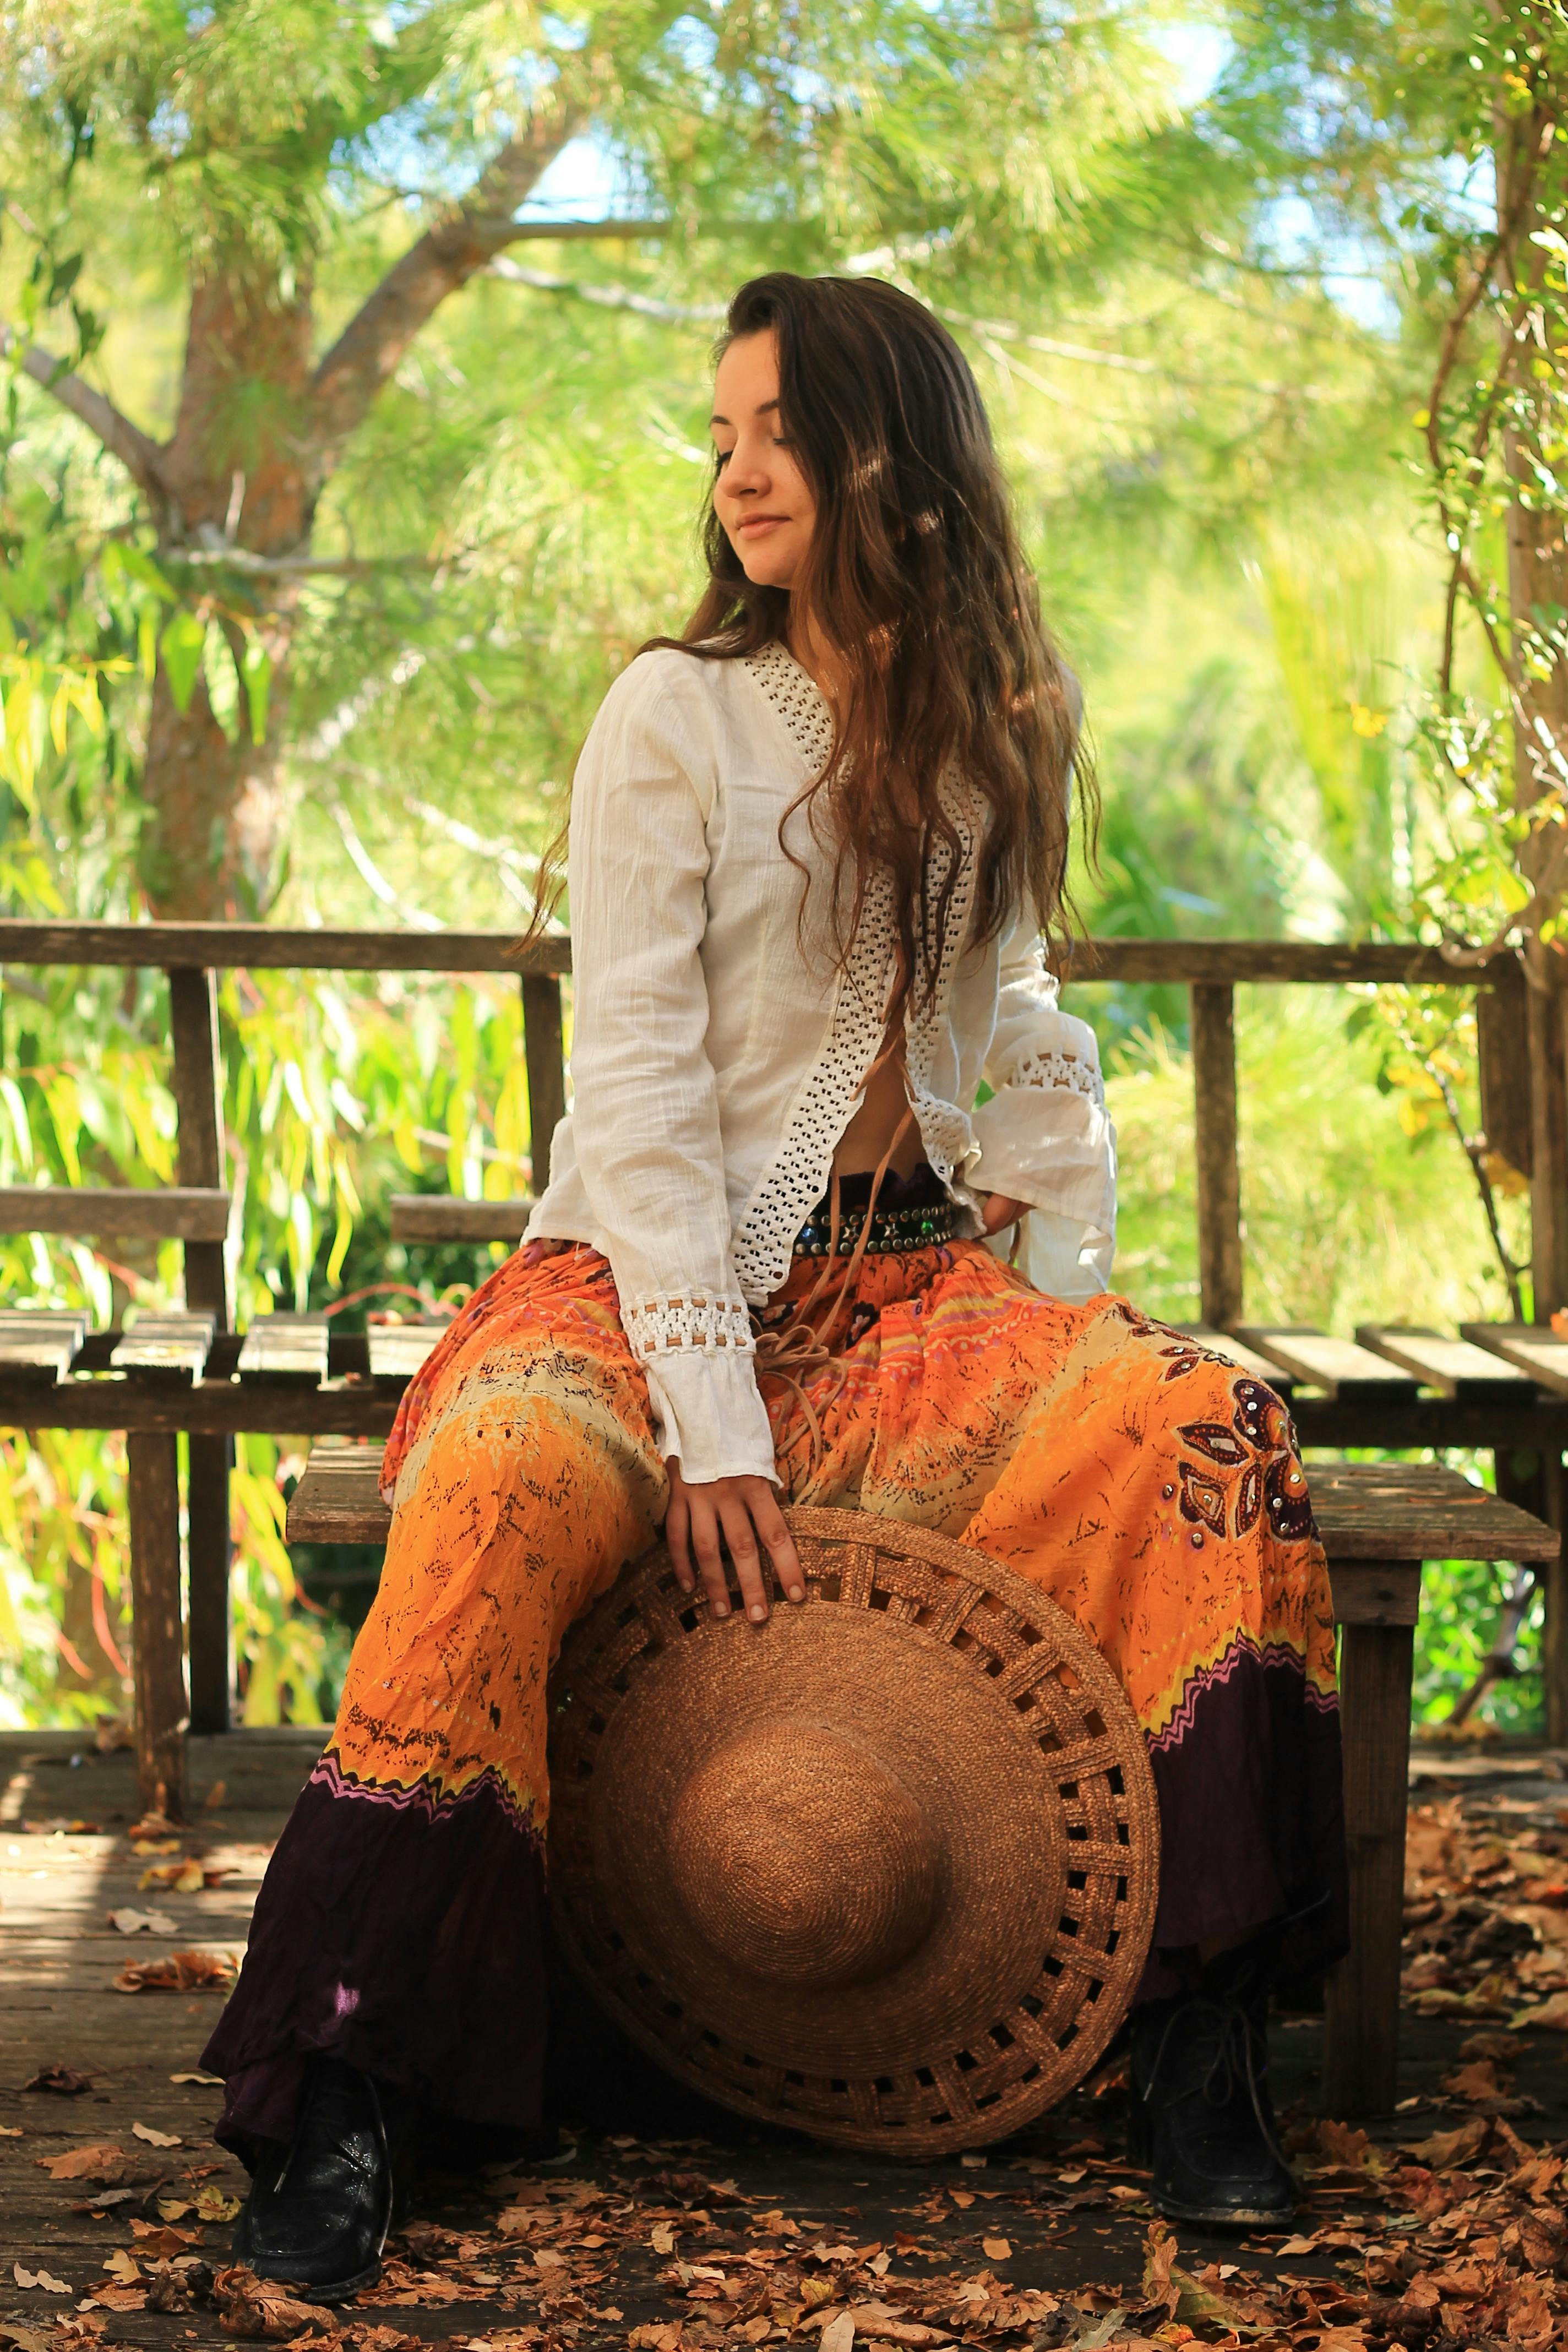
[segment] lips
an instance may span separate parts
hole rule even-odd
[[[752,515],[742,519],[734,527],[739,532],[748,533],[758,531],[787,523],[790,518],[781,515]]]

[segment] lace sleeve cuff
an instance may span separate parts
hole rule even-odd
[[[621,1320],[633,1352],[644,1362],[689,1350],[723,1352],[749,1356],[755,1351],[748,1308],[742,1299],[709,1295],[678,1295],[622,1305]]]
[[[644,1360],[658,1450],[664,1458],[679,1457],[682,1475],[690,1484],[705,1484],[727,1476],[756,1475],[778,1483],[772,1433],[765,1406],[756,1384],[752,1352],[677,1347]]]

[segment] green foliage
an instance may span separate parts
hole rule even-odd
[[[329,5],[328,0],[26,0],[0,22],[0,308],[158,436],[175,425],[193,288],[241,353],[228,420],[246,468],[308,415],[308,369],[376,284],[521,127],[615,177],[616,207],[672,221],[665,236],[527,243],[510,276],[479,274],[440,307],[310,490],[309,568],[269,572],[215,527],[183,538],[36,379],[7,373],[0,472],[0,908],[136,915],[154,813],[142,800],[153,678],[231,746],[266,743],[284,848],[264,882],[287,919],[521,927],[582,735],[607,682],[647,635],[677,626],[693,600],[710,338],[732,285],[763,267],[875,268],[918,291],[952,325],[981,377],[1050,616],[1085,681],[1106,798],[1101,862],[1079,890],[1091,926],[1121,935],[1479,934],[1521,908],[1509,716],[1475,599],[1441,692],[1443,552],[1411,472],[1446,316],[1477,252],[1477,194],[1455,175],[1485,163],[1515,10],[1280,4],[1222,11],[1223,62],[1211,88],[1183,94],[1184,16],[947,0],[723,10]],[[376,1284],[456,1297],[500,1254],[395,1250],[386,1198],[421,1186],[507,1199],[525,1188],[530,1151],[516,985],[259,974],[226,980],[221,1005],[240,1311],[347,1302]],[[1460,1141],[1479,1126],[1468,999],[1417,992],[1359,1002],[1268,990],[1244,996],[1241,1030],[1248,1280],[1257,1311],[1324,1319],[1500,1312],[1502,1279]],[[0,1181],[159,1182],[173,1173],[163,985],[154,976],[6,972],[0,983]],[[0,1468],[7,1705],[30,1716],[121,1704],[113,1662],[123,1467],[115,1441],[76,1436],[9,1452]],[[1085,992],[1111,1055],[1124,1191],[1121,1276],[1142,1304],[1182,1320],[1196,1312],[1189,1078],[1182,992]],[[248,1440],[234,1489],[247,1719],[330,1706],[353,1590],[289,1566],[279,1514],[299,1451]],[[1490,396],[1541,457],[1528,497],[1555,500],[1556,384],[1521,369],[1498,391],[1493,312],[1481,306],[1438,403],[1439,475],[1478,568],[1499,560],[1497,439],[1472,497],[1461,453]],[[1,1240],[0,1297],[89,1301],[98,1316],[174,1295],[177,1254]],[[1556,307],[1563,255],[1537,244],[1542,299]],[[1502,1198],[1504,1240],[1522,1253],[1521,1203]]]

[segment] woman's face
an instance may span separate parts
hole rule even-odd
[[[779,375],[776,337],[770,331],[731,341],[718,365],[711,429],[720,461],[713,498],[718,517],[748,578],[756,584],[789,590],[800,572],[815,528],[816,501],[782,431],[779,411]]]

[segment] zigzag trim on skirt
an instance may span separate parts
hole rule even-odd
[[[1300,1651],[1283,1642],[1260,1644],[1246,1634],[1233,1639],[1221,1658],[1212,1665],[1201,1668],[1186,1681],[1181,1704],[1163,1730],[1148,1736],[1149,1748],[1155,1752],[1174,1748],[1193,1731],[1197,1700],[1211,1689],[1228,1684],[1244,1660],[1252,1661],[1264,1670],[1285,1667],[1302,1678],[1305,1701],[1321,1714],[1338,1713],[1338,1701],[1336,1694],[1321,1692],[1306,1680]]]
[[[401,1811],[418,1811],[433,1823],[450,1815],[487,1790],[493,1794],[510,1825],[536,1846],[542,1847],[542,1836],[535,1822],[531,1806],[523,1806],[508,1788],[494,1766],[487,1767],[460,1790],[440,1795],[423,1779],[408,1789],[363,1781],[342,1768],[334,1753],[326,1751],[311,1772],[308,1785],[321,1785],[332,1797],[372,1802]]]

